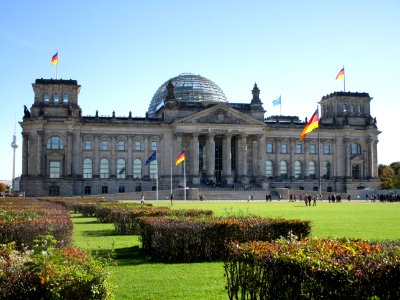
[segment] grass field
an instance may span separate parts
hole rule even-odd
[[[202,263],[156,263],[142,255],[139,241],[137,236],[123,236],[115,235],[113,224],[98,224],[94,218],[83,218],[79,215],[72,215],[74,226],[74,245],[90,251],[97,251],[102,254],[115,252],[116,266],[111,267],[112,281],[116,286],[115,294],[117,300],[122,299],[227,299],[223,266],[222,262]],[[400,240],[400,203],[370,203],[364,202],[322,203],[318,202],[316,207],[306,207],[303,202],[290,203],[286,202],[216,202],[206,201],[202,202],[182,201],[173,203],[172,209],[192,208],[209,209],[214,211],[216,215],[257,215],[265,217],[280,217],[290,219],[303,219],[312,221],[312,236],[327,237],[340,237],[357,238],[373,240]],[[162,206],[170,206],[169,202],[161,201],[153,205]]]

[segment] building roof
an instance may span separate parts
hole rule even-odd
[[[163,105],[167,92],[167,84],[171,81],[174,87],[174,93],[177,101],[181,103],[184,102],[228,102],[224,93],[219,86],[212,81],[202,76],[189,73],[183,73],[168,80],[160,86],[154,95],[149,106],[148,113],[152,115]]]

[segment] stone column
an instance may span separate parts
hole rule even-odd
[[[310,143],[308,142],[304,142],[304,153],[303,162],[302,175],[302,179],[304,179],[308,177],[308,167],[309,161]],[[318,150],[317,148],[316,150]]]
[[[73,156],[72,173],[73,176],[78,175],[82,175],[83,169],[83,167],[82,146],[80,133],[77,131],[75,131],[73,137],[74,137],[73,141],[72,158]]]
[[[351,163],[350,159],[351,155],[351,139],[349,138],[345,138],[344,142],[345,156],[345,177],[349,178],[350,180],[351,176]]]
[[[28,150],[29,144],[29,134],[25,132],[23,132],[22,135],[23,142],[22,147],[22,175],[29,175],[28,172],[29,156],[28,158],[29,148]]]
[[[274,165],[274,174],[276,176],[274,177],[282,175],[280,174],[280,170],[281,152],[281,142],[280,138],[276,138],[276,161]]]
[[[376,140],[375,139],[372,143],[371,148],[372,146],[372,167],[372,174],[373,178],[378,178],[378,171],[377,164],[378,166],[377,151],[377,145],[378,141]]]
[[[241,154],[241,170],[242,168],[241,177],[241,183],[243,184],[247,184],[249,183],[248,170],[247,158],[248,154],[247,139],[248,136],[244,134],[240,136],[241,149],[242,153]]]
[[[224,155],[223,156],[223,164],[222,169],[223,167],[222,174],[223,178],[226,182],[226,184],[231,185],[233,184],[232,167],[232,155],[231,150],[232,144],[232,135],[228,133],[224,137],[223,151]]]
[[[65,176],[71,176],[72,166],[72,156],[73,156],[72,152],[73,144],[72,140],[73,134],[71,131],[68,131],[67,134],[67,135],[66,156],[64,169],[62,173],[64,173]]]
[[[127,178],[132,179],[133,175],[133,156],[132,152],[133,146],[133,138],[132,136],[128,136],[127,141],[127,155],[126,172]]]
[[[112,135],[111,138],[111,150],[110,165],[110,177],[112,177],[116,178],[116,154],[115,156],[116,150],[116,139],[114,135]]]
[[[100,135],[96,134],[94,136],[94,154],[93,171],[93,177],[98,178],[99,178],[100,159],[99,156],[99,136]]]
[[[265,136],[262,134],[261,134],[257,136],[258,154],[258,176],[260,181],[264,181],[266,176],[265,174],[266,160],[266,145]]]
[[[192,159],[192,183],[195,184],[200,184],[199,167],[199,135],[198,133],[194,133],[193,132],[191,141]]]
[[[289,152],[290,158],[290,160],[288,168],[288,178],[289,180],[293,180],[295,177],[294,170],[295,172],[295,163],[296,143],[297,139],[292,138],[289,140],[290,146]]]
[[[211,134],[207,135],[206,147],[207,149],[207,178],[210,180],[216,181],[215,180],[215,138],[214,140],[215,136],[214,134]]]
[[[148,136],[145,136],[144,139],[144,162],[148,159],[150,155],[149,152],[149,140]],[[149,177],[149,173],[150,165],[146,165],[148,166],[144,166],[143,171],[144,171],[143,173],[145,177]]]
[[[37,169],[36,170],[36,174],[40,176],[44,176],[46,172],[45,173],[42,166],[43,160],[43,136],[44,134],[42,130],[39,130],[37,133],[37,146],[36,165]],[[47,168],[44,169],[47,170]]]

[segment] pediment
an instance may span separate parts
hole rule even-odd
[[[264,123],[256,119],[249,115],[240,112],[233,108],[232,108],[225,104],[220,104],[215,106],[176,121],[176,123],[181,124],[214,124],[227,125],[231,124],[236,125],[265,125]]]

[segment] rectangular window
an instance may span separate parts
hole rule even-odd
[[[125,186],[119,186],[118,192],[121,193],[125,193]]]
[[[287,154],[288,152],[288,145],[284,143],[282,144],[281,145],[281,154]]]
[[[296,144],[296,149],[295,147],[296,154],[302,154],[303,153],[302,148],[302,144]]]
[[[50,166],[49,164],[50,170],[50,178],[60,178],[61,172],[61,162],[57,161],[50,161]]]
[[[69,97],[68,93],[63,93],[63,104],[68,104],[69,102]]]
[[[59,94],[58,93],[54,93],[53,98],[53,102],[55,105],[59,104]]]
[[[92,150],[92,141],[90,140],[85,140],[84,143],[84,150]]]
[[[49,195],[52,196],[59,196],[60,194],[60,187],[58,186],[50,186]]]
[[[90,195],[91,193],[91,186],[85,186],[85,188],[84,192],[86,195]]]
[[[124,151],[125,149],[125,142],[124,140],[121,140],[117,141],[117,147],[119,151]]]
[[[324,145],[324,146],[323,150],[324,148],[324,154],[327,155],[331,154],[331,145]]]
[[[102,186],[102,194],[107,194],[108,192],[108,186]]]
[[[266,153],[271,154],[274,152],[273,149],[273,143],[267,143],[266,148]]]
[[[310,144],[309,151],[310,154],[316,154],[316,144]]]
[[[48,93],[44,93],[43,96],[44,103],[48,104],[50,100],[49,99],[49,94]]]
[[[107,140],[101,140],[100,149],[100,150],[105,151],[109,150],[110,146],[109,148],[109,141]]]
[[[151,149],[152,151],[156,151],[157,149],[157,143],[158,145],[157,141],[152,141],[151,144]]]
[[[142,145],[141,141],[135,141],[135,151],[141,151],[142,147]]]
[[[156,179],[157,177],[157,163],[156,161],[152,161],[150,164],[150,179]]]
[[[361,175],[360,172],[361,174],[360,169],[361,171],[360,166],[359,164],[353,164],[352,167],[352,179],[360,179]]]

